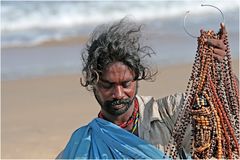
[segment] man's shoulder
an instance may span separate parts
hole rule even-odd
[[[161,111],[162,113],[166,113],[165,112],[171,115],[173,115],[173,114],[176,110],[182,106],[184,99],[184,94],[182,93],[176,93],[174,94],[159,98],[155,98],[152,96],[137,96],[138,100],[139,100],[140,108],[143,108],[141,109],[146,111],[145,112],[151,113],[155,113]]]
[[[85,126],[82,126],[78,128],[73,132],[72,131],[72,135],[71,138],[75,139],[76,138],[83,134],[88,128],[88,125],[83,125]]]
[[[166,96],[158,98],[156,98],[152,96],[147,96],[137,95],[138,100],[142,101],[144,104],[151,103],[151,102],[154,103],[154,102],[161,103],[164,101],[167,101],[169,103],[175,101],[179,101],[183,100],[184,96],[184,93],[177,93],[173,94]]]
[[[101,121],[101,119],[97,118],[95,118],[87,124],[84,125],[76,129],[72,134],[71,138],[76,139],[74,138],[78,138],[82,136],[84,135],[82,134],[88,133],[86,132],[90,132],[88,131],[92,129],[95,127],[96,127],[96,122]]]
[[[113,123],[109,123],[110,122],[104,120],[100,118],[94,118],[94,119],[89,122],[90,123],[83,125],[85,126],[82,126],[77,129],[72,133],[72,137],[79,137],[79,135],[81,135],[85,133],[85,132],[89,132],[89,130],[95,129],[101,124],[106,125],[108,123],[108,124],[112,124]]]

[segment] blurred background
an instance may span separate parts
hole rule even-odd
[[[144,24],[143,31],[143,41],[154,49],[157,53],[154,62],[161,65],[190,62],[193,60],[196,48],[196,41],[185,33],[183,27],[183,19],[186,11],[190,11],[186,25],[188,31],[194,35],[199,36],[199,29],[213,29],[217,32],[219,28],[219,24],[222,20],[220,12],[214,8],[210,7],[201,7],[201,4],[209,4],[214,5],[224,12],[226,26],[230,35],[230,43],[232,51],[232,55],[236,58],[238,51],[239,37],[238,39],[239,23],[239,1],[235,0],[225,1],[215,1],[182,0],[178,1],[70,1],[72,2],[44,1],[1,1],[1,37],[2,59],[2,79],[17,79],[26,77],[47,75],[51,74],[76,73],[81,69],[80,52],[89,35],[97,25],[119,20],[126,16],[140,24]],[[71,52],[62,51],[50,46],[51,54],[47,53],[43,47],[40,53],[37,51],[33,53],[27,48],[43,44],[48,45],[63,41],[59,48],[64,44],[77,44],[71,47]],[[16,48],[25,48],[21,54],[16,53]],[[180,50],[185,52],[178,53]],[[13,48],[7,50],[5,48]]]

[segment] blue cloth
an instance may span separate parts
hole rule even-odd
[[[74,132],[68,143],[66,147],[59,158],[68,159],[161,159],[164,157],[164,153],[159,150],[152,145],[146,142],[138,137],[114,124],[105,120],[98,118],[96,118],[86,126],[80,128]]]

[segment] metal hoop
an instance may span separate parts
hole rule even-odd
[[[187,11],[184,17],[183,25],[184,29],[184,30],[187,34],[193,38],[197,38],[198,37],[191,34],[191,33],[187,31],[186,26],[186,20],[187,16],[190,12],[191,11]],[[222,22],[224,23],[224,19],[225,21],[224,16],[224,15],[222,11],[217,7],[212,5],[205,4],[201,4],[202,7],[207,6],[212,7],[218,10],[221,14],[222,18]]]
[[[207,6],[212,7],[218,10],[221,14],[222,18],[222,22],[225,23],[225,20],[223,12],[217,7],[213,5],[205,4],[201,4],[202,7]]]
[[[198,37],[191,34],[191,33],[187,31],[186,26],[186,18],[187,16],[190,12],[191,11],[187,11],[185,15],[183,24],[184,30],[187,34],[193,38],[197,38]]]

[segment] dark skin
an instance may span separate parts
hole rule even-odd
[[[122,123],[123,122],[127,121],[132,114],[134,109],[134,104],[132,104],[128,109],[126,105],[118,105],[112,107],[116,110],[122,110],[123,112],[122,114],[118,115],[114,115],[109,113],[108,110],[103,107],[105,101],[111,101],[117,99],[125,99],[127,98],[134,99],[137,92],[137,81],[134,81],[135,74],[134,73],[130,68],[121,62],[117,62],[110,63],[103,72],[103,73],[98,82],[94,87],[94,92],[96,97],[98,101],[101,106],[101,110],[105,118],[110,121],[118,125]],[[207,43],[214,48],[214,53],[213,55],[217,60],[222,61],[226,53],[226,47],[223,41],[227,33],[224,24],[220,23],[221,29],[221,31],[222,35],[220,40],[210,39],[206,40],[206,44]],[[128,126],[125,129],[129,131],[132,129],[133,125],[132,124]]]
[[[210,46],[214,47],[214,50],[213,57],[217,59],[221,62],[223,61],[224,55],[225,57],[227,47],[226,46],[223,41],[226,36],[227,32],[224,24],[222,22],[220,25],[221,29],[220,30],[222,34],[220,40],[214,39],[209,39],[205,40],[207,44],[208,43]]]

